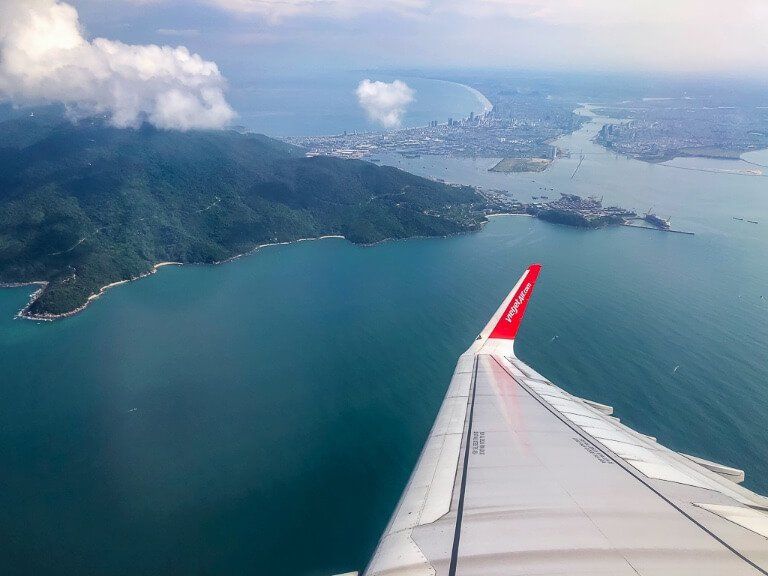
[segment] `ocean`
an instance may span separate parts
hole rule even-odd
[[[380,130],[379,126],[369,120],[356,100],[355,89],[362,79],[389,82],[400,79],[415,91],[414,100],[407,108],[402,123],[403,127],[425,126],[434,119],[444,123],[450,118],[458,119],[469,116],[470,112],[483,113],[485,103],[467,87],[453,82],[402,75],[393,76],[374,72],[361,71],[313,77],[282,76],[261,78],[258,82],[234,85],[230,93],[230,100],[239,114],[236,122],[251,130],[277,137],[338,134],[345,132]]]
[[[518,216],[493,218],[480,233],[441,239],[414,239],[361,248],[336,238],[270,247],[221,266],[166,267],[151,277],[112,289],[81,314],[59,322],[37,323],[12,319],[28,298],[30,288],[0,290],[0,524],[3,574],[238,574],[324,576],[364,567],[407,480],[441,402],[456,361],[530,262],[541,262],[544,267],[516,345],[518,356],[569,392],[613,406],[623,422],[677,450],[743,468],[748,487],[768,494],[768,266],[768,179],[731,172],[733,162],[697,159],[695,164],[648,164],[610,154],[590,141],[604,119],[596,118],[557,144],[572,153],[543,173],[503,175],[486,172],[494,160],[390,157],[383,161],[429,176],[508,190],[521,199],[561,192],[603,196],[606,202],[672,217],[673,227],[696,233],[691,236],[636,229],[577,230]],[[749,162],[768,164],[766,152],[748,155]],[[582,153],[583,165],[571,179]]]

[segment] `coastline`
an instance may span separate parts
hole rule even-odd
[[[131,278],[113,282],[101,287],[97,292],[90,295],[84,304],[70,311],[58,314],[32,314],[28,312],[30,308],[40,295],[49,282],[43,280],[24,282],[0,283],[0,288],[19,288],[29,286],[39,286],[31,295],[27,303],[14,317],[32,321],[49,322],[73,316],[83,311],[93,302],[99,298],[111,288],[144,278],[156,273],[160,269],[167,266],[202,265],[219,265],[235,260],[253,253],[260,249],[271,246],[284,245],[307,241],[319,240],[331,238],[346,239],[340,235],[324,235],[317,237],[302,238],[291,241],[259,244],[252,249],[223,260],[210,263],[187,263],[171,261],[160,262],[153,265],[150,270]]]
[[[493,109],[493,105],[487,97],[481,92],[475,88],[471,86],[464,84],[459,84],[471,92],[478,100],[483,107],[481,114],[485,114],[489,112]]]
[[[252,249],[243,253],[235,255],[226,259],[210,263],[210,265],[215,265],[224,264],[238,259],[242,257],[250,255],[258,250],[266,247],[292,244],[302,242],[335,238],[338,239],[347,239],[342,235],[322,235],[324,236],[301,238],[296,240],[261,244],[256,246]]]
[[[477,112],[478,115],[482,115],[489,112],[493,109],[493,105],[489,99],[484,94],[474,87],[456,81],[440,79],[431,79],[459,86],[471,92],[483,109],[479,112]]]
[[[101,287],[96,293],[90,295],[84,304],[70,311],[58,314],[30,314],[29,309],[50,282],[44,280],[24,282],[0,283],[0,288],[18,288],[28,286],[38,286],[38,289],[32,292],[27,303],[14,317],[32,321],[45,322],[51,322],[73,316],[83,311],[91,304],[112,288],[142,279],[154,274],[160,269],[167,266],[183,266],[187,265],[208,266],[214,266],[230,262],[252,254],[261,249],[273,246],[289,245],[303,242],[330,239],[347,239],[342,235],[331,234],[314,237],[302,238],[290,241],[259,244],[252,249],[225,259],[209,263],[181,262],[170,261],[155,263],[150,270],[131,278],[113,282]],[[372,247],[389,241],[424,238],[436,238],[429,236],[415,236],[406,238],[387,238],[368,244],[355,244],[361,247]],[[486,219],[480,223],[480,230],[486,225],[492,217],[505,216],[532,216],[528,214],[514,214],[497,213],[486,215]],[[456,235],[468,234],[479,230],[470,230],[438,238],[445,238]]]

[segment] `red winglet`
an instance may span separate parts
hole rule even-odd
[[[523,275],[518,283],[517,289],[508,304],[498,322],[489,336],[492,339],[501,339],[514,340],[523,317],[541,268],[541,264],[532,264]]]

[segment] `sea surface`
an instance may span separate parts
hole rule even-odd
[[[256,82],[236,85],[230,90],[229,99],[239,115],[235,121],[251,130],[276,137],[338,134],[345,132],[378,130],[382,128],[370,121],[356,100],[355,89],[362,79],[387,82],[400,79],[415,91],[413,102],[407,106],[402,125],[406,127],[424,126],[434,119],[444,123],[450,118],[457,119],[485,112],[484,106],[486,102],[465,86],[452,82],[401,75],[396,76],[364,71],[310,77],[286,76],[263,78]]]
[[[28,298],[30,288],[0,290],[0,564],[3,574],[252,574],[276,576],[324,576],[364,568],[405,484],[441,402],[455,364],[528,263],[541,262],[544,268],[516,346],[522,359],[572,393],[614,406],[621,420],[674,449],[746,469],[746,486],[768,494],[768,245],[768,179],[720,172],[717,160],[696,160],[709,172],[643,163],[607,153],[590,140],[605,119],[597,118],[557,144],[572,153],[541,174],[502,175],[486,172],[493,160],[385,157],[385,161],[433,177],[508,190],[521,199],[562,192],[604,196],[604,201],[672,217],[673,227],[694,232],[695,236],[626,228],[588,231],[553,225],[526,217],[496,217],[479,233],[443,239],[413,239],[360,248],[339,238],[270,247],[225,265],[164,268],[154,276],[110,290],[83,313],[52,324],[12,319]],[[767,163],[766,153],[755,153],[750,161]]]

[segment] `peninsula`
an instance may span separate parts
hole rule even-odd
[[[585,198],[572,194],[561,193],[560,198],[546,202],[521,203],[515,200],[505,192],[496,190],[482,190],[481,193],[485,196],[489,214],[527,214],[548,222],[581,228],[593,229],[626,224],[637,217],[636,212],[624,208],[613,206],[604,207],[601,199],[590,197]]]
[[[31,113],[26,112],[0,124],[0,153],[0,283],[6,285],[35,284],[41,285],[22,315],[29,318],[51,319],[77,312],[109,286],[150,274],[164,263],[218,263],[267,244],[338,234],[357,244],[369,244],[392,238],[450,235],[479,229],[485,218],[486,200],[472,187],[447,185],[373,163],[328,157],[306,158],[304,150],[263,136],[229,131],[170,132],[146,127],[139,129],[115,129],[96,119],[73,124],[48,108]]]

